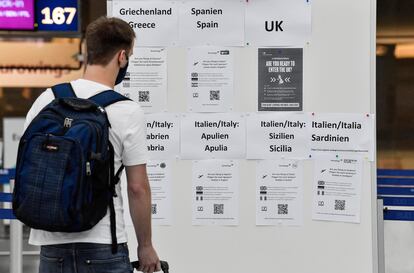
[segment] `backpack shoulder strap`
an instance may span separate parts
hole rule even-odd
[[[64,83],[53,86],[51,89],[55,97],[56,98],[75,98],[77,97],[70,83]]]
[[[132,100],[128,98],[117,92],[113,90],[108,90],[99,93],[89,98],[92,101],[104,108],[114,103],[121,101]]]

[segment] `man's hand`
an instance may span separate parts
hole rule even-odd
[[[161,271],[160,261],[156,252],[152,245],[150,246],[138,246],[138,259],[140,262],[140,267],[137,269],[145,273],[151,273]]]

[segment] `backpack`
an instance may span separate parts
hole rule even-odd
[[[31,228],[55,232],[79,232],[91,229],[105,216],[109,207],[111,228],[112,250],[115,254],[117,248],[115,213],[113,199],[116,195],[114,186],[119,182],[123,164],[115,174],[114,169],[114,150],[109,140],[109,130],[111,126],[104,108],[116,102],[129,99],[112,90],[104,91],[87,99],[77,98],[70,83],[64,83],[52,87],[55,99],[40,111],[27,128],[22,137],[19,144],[16,168],[15,186],[13,194],[13,210],[16,218]]]

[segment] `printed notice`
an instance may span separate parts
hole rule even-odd
[[[214,158],[223,159],[240,159],[245,158],[245,147],[246,143],[245,130],[245,119],[243,114],[231,113],[227,114],[183,114],[181,120],[181,159],[210,159]]]
[[[200,48],[189,48],[187,58],[187,72],[188,106],[188,110],[194,112],[227,112],[232,110],[233,100],[234,58],[232,49],[202,47]]]
[[[204,161],[194,161],[193,164],[193,218],[193,225],[238,225],[238,199],[239,169],[237,162],[229,160],[208,160]]]
[[[179,135],[180,131],[179,124],[179,114],[163,113],[159,113],[157,114],[149,114],[145,115],[146,120],[147,134],[147,145],[150,159],[176,159],[179,155]]]
[[[258,51],[258,111],[303,111],[303,49],[299,48],[260,48]]]
[[[245,6],[244,1],[185,1],[180,8],[180,44],[187,46],[211,45],[228,46],[244,46],[244,30]]]
[[[171,186],[171,161],[151,161],[147,163],[147,169],[148,177],[150,182],[152,198],[152,204],[151,208],[152,220],[155,225],[172,225],[172,209]]]
[[[309,41],[311,34],[311,1],[307,0],[262,0],[258,1],[248,1],[246,8],[246,40],[248,45],[265,46],[287,46],[302,45]]]
[[[137,38],[135,42],[135,46],[172,46],[177,44],[178,40],[178,7],[176,3],[172,1],[126,1],[114,0],[112,4],[112,16],[117,17],[124,20],[133,28],[136,33]]]
[[[119,88],[119,92],[140,104],[145,113],[161,112],[166,110],[167,106],[167,50],[163,48],[134,48],[134,54],[130,57],[128,69],[126,76]]]
[[[284,160],[277,161],[257,161],[256,182],[256,225],[280,225],[297,226],[302,225],[303,219],[303,166],[302,161]]]
[[[306,158],[309,156],[308,131],[306,126],[307,122],[307,115],[300,113],[258,113],[250,113],[247,118],[247,159],[270,159],[293,158]]]
[[[23,135],[24,129],[25,118],[3,118],[3,128],[4,150],[4,155],[3,164],[4,169],[15,168],[16,164],[18,148],[20,139]]]
[[[347,114],[333,113],[331,114],[310,114],[310,133],[311,151],[314,156],[318,156],[322,154],[331,154],[343,156],[356,156],[356,155],[368,158],[368,160],[373,161],[374,159],[374,134],[374,125],[375,119],[374,115],[368,114]]]
[[[171,189],[172,191],[171,161],[158,161],[152,160],[147,163],[147,173],[151,188],[151,192],[152,196],[151,201],[151,211],[153,224],[158,225],[172,225],[172,196]],[[121,192],[124,201],[127,205],[128,199],[127,182],[125,173],[124,171],[121,180]],[[124,211],[125,226],[132,226],[133,224],[130,214],[129,207],[130,206],[126,205]]]
[[[362,163],[361,159],[351,158],[333,159],[321,158],[315,161],[315,173],[313,189],[313,194],[314,198],[313,205],[313,220],[320,220],[360,223],[361,192],[362,174]]]

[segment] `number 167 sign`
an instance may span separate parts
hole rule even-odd
[[[79,15],[78,0],[62,0],[58,1],[42,0],[37,0],[36,3],[36,12],[37,30],[42,31],[79,31]]]

